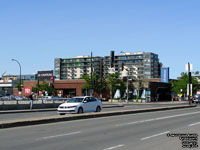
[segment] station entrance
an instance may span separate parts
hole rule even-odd
[[[76,89],[63,89],[63,97],[67,97],[68,98],[77,96],[76,95]]]

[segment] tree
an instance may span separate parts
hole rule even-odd
[[[170,81],[171,87],[171,91],[174,92],[178,93],[180,94],[181,92],[181,88],[182,90],[182,94],[187,94],[187,85],[189,81],[188,76],[188,75],[189,74],[185,73],[180,74],[182,75],[179,80],[172,80]],[[192,78],[192,83],[193,87],[192,89],[192,93],[195,93],[197,91],[198,87],[198,82],[193,76]]]
[[[19,90],[20,86],[20,82],[16,84],[15,87],[16,88],[18,88]],[[21,88],[23,88],[23,80],[21,83]]]
[[[82,87],[82,89],[90,90],[92,89],[97,92],[98,90],[99,92],[100,88],[104,88],[105,87],[105,83],[103,82],[101,85],[101,79],[99,74],[93,73],[91,78],[91,75],[86,74],[81,77],[82,80],[83,78],[86,82]]]
[[[116,91],[118,88],[120,91],[122,97],[122,93],[124,93],[125,89],[125,85],[122,80],[119,79],[119,75],[121,74],[118,73],[114,73],[112,74],[108,74],[107,77],[107,86],[110,91],[110,97],[112,100],[113,95]]]
[[[48,94],[51,95],[54,93],[55,95],[56,91],[55,88],[49,84],[45,82],[41,83],[43,84],[36,84],[36,87],[34,87],[33,86],[32,91],[36,93],[39,91],[47,91]]]

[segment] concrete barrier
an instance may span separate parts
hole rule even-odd
[[[6,101],[2,102],[1,100],[0,109],[1,110],[23,110],[30,109],[30,101],[18,101],[15,100],[11,101]],[[53,108],[57,108],[61,103],[62,105],[63,101],[44,101],[38,100],[40,101],[35,101],[34,100],[32,109],[40,109]]]

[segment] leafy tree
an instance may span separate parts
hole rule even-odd
[[[179,80],[175,81],[176,80],[172,80],[170,81],[171,87],[171,91],[173,92],[180,93],[182,88],[182,93],[185,94],[187,93],[187,85],[189,81],[188,76],[188,75],[189,74],[185,73],[180,74],[182,75]],[[192,82],[193,88],[192,92],[195,93],[197,91],[198,87],[198,82],[193,76],[192,78]]]
[[[86,74],[81,77],[82,80],[83,78],[86,82],[82,87],[82,89],[91,90],[89,89],[94,89],[95,92],[96,90],[96,92],[100,90],[101,86],[103,86],[101,87],[103,88],[105,87],[105,83],[103,81],[102,85],[101,84],[101,79],[99,74],[94,73],[93,72],[92,77],[91,79],[91,75]]]
[[[18,88],[19,90],[20,86],[20,82],[16,84],[15,87],[16,88]],[[23,88],[23,80],[21,83],[21,88]]]
[[[52,95],[53,93],[57,93],[56,92],[55,88],[48,84],[49,83],[43,82],[42,84],[38,84],[37,82],[36,87],[34,87],[33,86],[32,91],[36,93],[39,91],[47,91],[49,95]]]
[[[120,91],[122,97],[122,93],[124,93],[125,89],[125,85],[122,80],[119,79],[119,75],[121,74],[118,73],[114,73],[112,74],[108,74],[107,77],[107,87],[110,91],[110,97],[112,100],[113,95],[116,91],[118,88]]]

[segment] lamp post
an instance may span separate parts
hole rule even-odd
[[[94,92],[94,88],[93,77],[93,53],[91,52],[90,62],[91,64],[91,83],[90,96],[93,96]]]
[[[18,63],[20,70],[20,80],[19,91],[19,95],[21,95],[21,65],[18,60],[14,59],[11,60],[14,61]]]
[[[191,100],[192,90],[191,91],[192,84],[192,79],[191,74],[190,70],[191,72],[190,64],[188,61],[188,100],[190,105],[193,101]]]
[[[128,66],[126,70],[128,73],[127,78],[127,102],[128,104],[129,94],[129,87],[128,86],[129,86],[128,82],[129,84],[129,78],[128,80],[129,75],[129,71]],[[126,56],[127,56],[125,52],[121,51],[120,53],[122,53]]]

